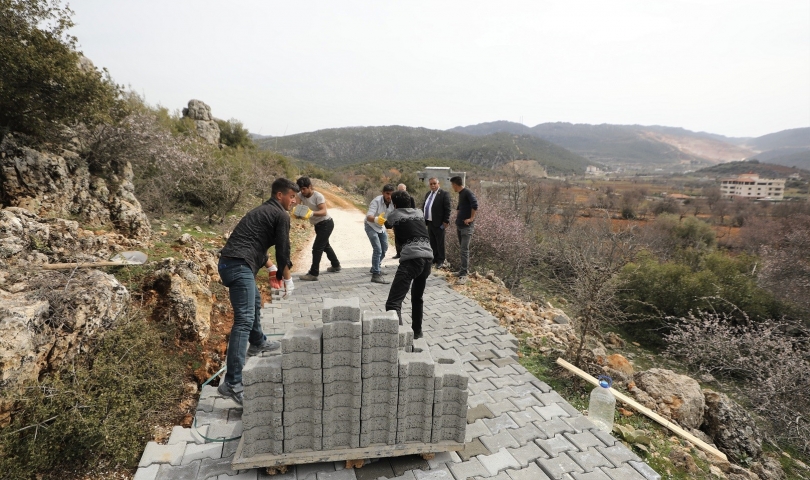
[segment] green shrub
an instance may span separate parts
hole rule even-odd
[[[93,125],[110,120],[115,111],[124,105],[119,99],[120,89],[105,74],[94,67],[75,51],[77,39],[67,34],[67,30],[73,26],[72,11],[55,0],[0,0],[0,64],[2,68],[2,80],[0,84],[0,139],[10,132],[20,132],[37,143],[58,140],[62,132],[61,125],[73,126],[78,123]]]
[[[184,364],[172,352],[168,342],[174,335],[142,319],[133,319],[106,333],[104,337],[60,371],[47,374],[36,384],[30,385],[20,397],[13,397],[6,391],[3,399],[17,402],[12,424],[0,432],[0,478],[61,478],[66,470],[75,471],[97,468],[134,467],[150,437],[151,426],[162,421],[176,422],[171,416],[180,398]]]
[[[241,122],[235,119],[231,119],[227,121],[217,119],[216,121],[220,129],[220,143],[233,148],[243,148],[247,149],[256,147],[249,135],[249,131],[245,128]]]
[[[637,261],[626,265],[622,270],[623,291],[620,297],[624,310],[642,318],[656,319],[653,323],[661,326],[667,317],[686,317],[690,312],[711,311],[737,316],[744,312],[755,321],[780,317],[783,312],[780,304],[766,291],[758,287],[752,272],[757,258],[745,255],[733,257],[723,252],[699,254],[692,250],[686,250],[678,257],[669,261],[659,261],[649,255],[641,255]]]

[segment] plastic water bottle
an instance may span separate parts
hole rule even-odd
[[[599,385],[593,389],[590,395],[588,414],[588,418],[601,430],[610,433],[613,427],[616,399],[609,389],[612,385],[612,379],[608,376],[598,376]]]

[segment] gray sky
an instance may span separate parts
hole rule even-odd
[[[192,97],[207,102],[217,118],[241,120],[251,132],[267,135],[284,135],[337,127],[395,125],[443,129],[498,120],[521,121],[528,126],[549,122],[667,125],[731,136],[758,136],[785,129],[810,126],[810,0],[649,0],[353,1],[72,0],[77,26],[72,30],[85,54],[99,67],[107,67],[115,80],[142,94],[148,103],[181,110]]]

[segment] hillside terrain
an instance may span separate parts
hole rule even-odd
[[[693,132],[680,128],[632,125],[595,125],[558,122],[541,124],[531,127],[511,122],[499,121],[463,127],[456,127],[448,131],[473,135],[489,135],[499,132],[536,136],[572,151],[594,162],[601,163],[611,168],[633,171],[657,169],[668,171],[684,171],[724,162],[744,159],[756,151],[746,146],[746,138],[730,138],[703,132]]]
[[[793,174],[798,174],[804,178],[810,178],[810,171],[804,169],[769,163],[761,162],[757,160],[749,160],[747,161],[730,162],[709,167],[694,172],[695,175],[718,176],[717,177],[738,175],[746,173],[755,173],[764,178],[786,178]]]
[[[491,168],[516,160],[534,160],[543,165],[552,174],[581,174],[591,162],[579,155],[535,136],[529,135],[518,135],[502,132],[479,136],[473,136],[454,132],[397,126],[378,127],[357,127],[321,130],[314,132],[256,140],[260,148],[274,151],[283,155],[310,162],[322,167],[332,168],[355,163],[378,160],[416,160],[432,158],[443,160],[462,160],[473,164]]]

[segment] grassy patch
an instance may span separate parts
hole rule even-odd
[[[103,469],[134,468],[156,422],[177,422],[177,404],[182,392],[184,360],[170,353],[174,334],[170,326],[151,324],[141,316],[126,320],[93,344],[59,371],[45,374],[38,383],[29,386],[20,397],[3,396],[3,400],[14,402],[16,407],[11,425],[0,430],[0,469],[4,478],[64,478],[66,471],[74,471],[78,468]]]

